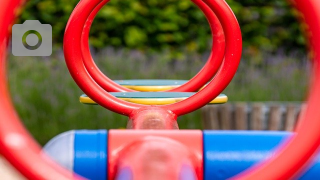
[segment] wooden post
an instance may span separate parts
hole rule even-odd
[[[247,104],[243,103],[238,103],[236,104],[235,105],[235,117],[234,122],[236,131],[237,130],[246,130],[248,129],[247,126],[248,125],[247,120]]]
[[[231,128],[231,105],[229,104],[224,104],[220,106],[220,111],[221,129],[224,130],[231,130],[232,126]]]
[[[297,112],[296,110],[296,106],[292,104],[289,104],[286,109],[286,114],[284,124],[284,130],[287,131],[293,131],[296,123],[297,115],[296,117]]]
[[[233,129],[240,130],[248,130],[248,128],[254,130],[278,130],[293,131],[296,127],[298,123],[297,119],[303,112],[306,106],[305,104],[301,104],[301,106],[297,104],[289,104],[285,106],[284,111],[282,109],[283,104],[274,104],[270,106],[268,119],[265,118],[264,109],[268,103],[261,102],[257,103],[252,103],[250,115],[250,121],[248,121],[248,107],[247,103],[241,102],[232,104],[214,105],[208,105],[202,108],[202,113],[203,117],[202,120],[204,129],[227,130]],[[298,105],[302,109],[298,111]]]
[[[276,130],[274,131],[280,130],[281,120],[281,114],[282,116],[281,112],[280,105],[272,105],[271,107],[270,105],[270,110],[269,121],[268,130]]]
[[[264,106],[260,103],[253,103],[252,107],[251,116],[251,129],[254,130],[262,130],[263,128],[263,121],[262,108]]]
[[[219,128],[218,113],[218,107],[215,105],[206,105],[206,106],[202,108],[202,113],[203,119],[202,117],[203,123],[203,129],[212,129],[217,130],[221,128]]]

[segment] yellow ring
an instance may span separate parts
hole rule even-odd
[[[122,85],[122,86],[127,88],[130,89],[142,92],[152,92],[165,91],[170,90],[179,86],[143,86],[127,85]]]
[[[151,105],[163,105],[175,103],[183,100],[187,98],[118,98],[125,101],[134,103],[138,104]],[[209,104],[222,104],[227,102],[228,101],[228,97],[226,96],[218,96],[218,97],[211,101]],[[90,104],[94,105],[98,103],[96,103],[90,98],[86,96],[80,96],[80,102],[84,104]]]

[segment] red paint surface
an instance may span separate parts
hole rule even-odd
[[[128,127],[126,128],[133,129],[178,129],[177,118],[177,116],[171,112],[161,108],[154,106],[150,106],[152,107],[142,108],[140,109],[131,113],[129,117]]]
[[[211,55],[209,56],[208,61],[198,74],[186,83],[180,86],[168,91],[175,92],[195,92],[203,86],[215,75],[219,68],[223,60],[225,49],[225,40],[223,30],[219,21],[217,18],[207,5],[200,0],[193,0],[194,3],[202,10],[208,21],[211,29],[213,38],[212,43]],[[84,64],[88,72],[95,81],[104,89],[109,92],[133,92],[134,90],[129,89],[125,87],[121,86],[114,82],[102,73],[97,66],[94,61],[91,55],[89,47],[89,34],[92,23],[96,15],[103,6],[105,4],[109,1],[107,0],[103,0],[96,6],[88,18],[84,28],[81,42],[82,54]],[[73,16],[74,19],[78,16]]]
[[[296,131],[296,136],[294,136],[290,139],[288,139],[286,143],[282,144],[278,150],[276,155],[266,161],[261,163],[245,172],[235,177],[234,179],[252,180],[261,179],[259,180],[282,179],[290,179],[300,171],[317,150],[320,143],[320,112],[319,108],[320,98],[320,27],[320,0],[295,0],[292,1],[294,5],[302,14],[301,20],[306,23],[308,29],[306,29],[307,35],[310,41],[310,47],[313,54],[313,80],[307,103],[308,105],[306,110],[299,120],[299,125]]]
[[[168,157],[167,165],[172,168],[167,169],[169,177],[176,176],[183,164],[192,165],[199,180],[203,179],[203,154],[202,131],[198,130],[126,130],[110,130],[108,137],[108,175],[111,180],[116,176],[117,168],[129,166],[134,170],[134,175],[135,179],[139,179],[143,174],[140,173],[146,173],[143,169],[148,169],[143,162],[149,163],[143,158],[144,155],[151,156],[150,161],[154,155],[155,160],[152,162],[157,163],[157,154],[153,154],[155,149],[159,149],[163,152],[159,155]],[[160,169],[165,164],[160,164]],[[173,157],[175,153],[177,157]],[[143,153],[150,153],[149,155]],[[172,166],[177,165],[176,168]],[[119,164],[119,167],[116,165]]]
[[[111,95],[98,85],[88,72],[83,63],[83,58],[82,53],[86,52],[81,48],[85,48],[81,44],[82,40],[83,30],[85,26],[89,28],[87,20],[92,14],[92,16],[96,13],[95,8],[101,6],[101,0],[81,0],[72,13],[66,28],[64,39],[64,50],[66,62],[71,75],[80,88],[91,98],[96,102],[102,106],[117,113],[130,116],[131,112],[136,110],[142,107],[146,107],[146,105],[133,104],[116,98]],[[213,9],[217,16],[221,21],[226,41],[225,58],[216,75],[213,79],[205,88],[189,98],[181,101],[174,104],[161,106],[164,108],[176,114],[177,116],[186,114],[200,108],[208,103],[222,92],[229,83],[235,74],[240,61],[242,49],[242,39],[239,25],[233,13],[225,1],[217,1]],[[211,12],[206,5],[202,4],[204,12],[208,14],[212,13]],[[215,22],[214,16],[208,16],[209,22]],[[215,70],[211,62],[210,70]]]
[[[49,176],[52,179],[58,179],[60,180],[77,178],[73,174],[73,173],[63,169],[48,158],[41,155],[41,148],[34,140],[26,130],[20,121],[18,116],[11,101],[7,86],[6,67],[6,58],[7,46],[12,26],[21,6],[24,1],[20,0],[2,0],[0,8],[0,154],[6,158],[16,169],[29,179],[48,179]]]

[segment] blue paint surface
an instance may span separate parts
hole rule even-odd
[[[79,130],[75,132],[74,149],[74,172],[88,179],[95,180],[107,180],[107,130]]]
[[[273,155],[276,148],[276,146],[287,140],[285,139],[293,134],[288,132],[244,131],[204,131],[204,179],[209,180],[214,179],[221,180],[229,178],[237,174],[250,167],[256,163],[265,159]],[[303,175],[300,175],[299,179],[320,179],[320,159],[319,154],[314,160],[313,164],[309,166],[309,170],[302,172]]]

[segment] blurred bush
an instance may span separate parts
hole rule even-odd
[[[131,49],[150,50],[160,51],[158,50],[168,49],[172,52],[177,52],[180,47],[185,47],[188,51],[203,52],[209,50],[211,38],[209,26],[203,14],[191,1],[179,0],[146,0],[142,1],[132,0],[112,0],[100,11],[95,20],[92,28],[90,41],[93,47],[99,48],[108,46],[119,47],[126,47]],[[285,0],[247,0],[241,1],[231,0],[227,0],[238,19],[241,26],[244,42],[245,54],[252,56],[258,61],[262,51],[271,53],[275,52],[280,48],[285,51],[292,49],[299,50],[304,50],[305,41],[299,29],[299,26],[294,16],[295,12]],[[37,19],[44,23],[50,23],[53,27],[53,34],[54,40],[58,45],[62,43],[65,26],[70,15],[79,0],[29,0],[26,7],[20,19],[21,22],[27,19]]]

